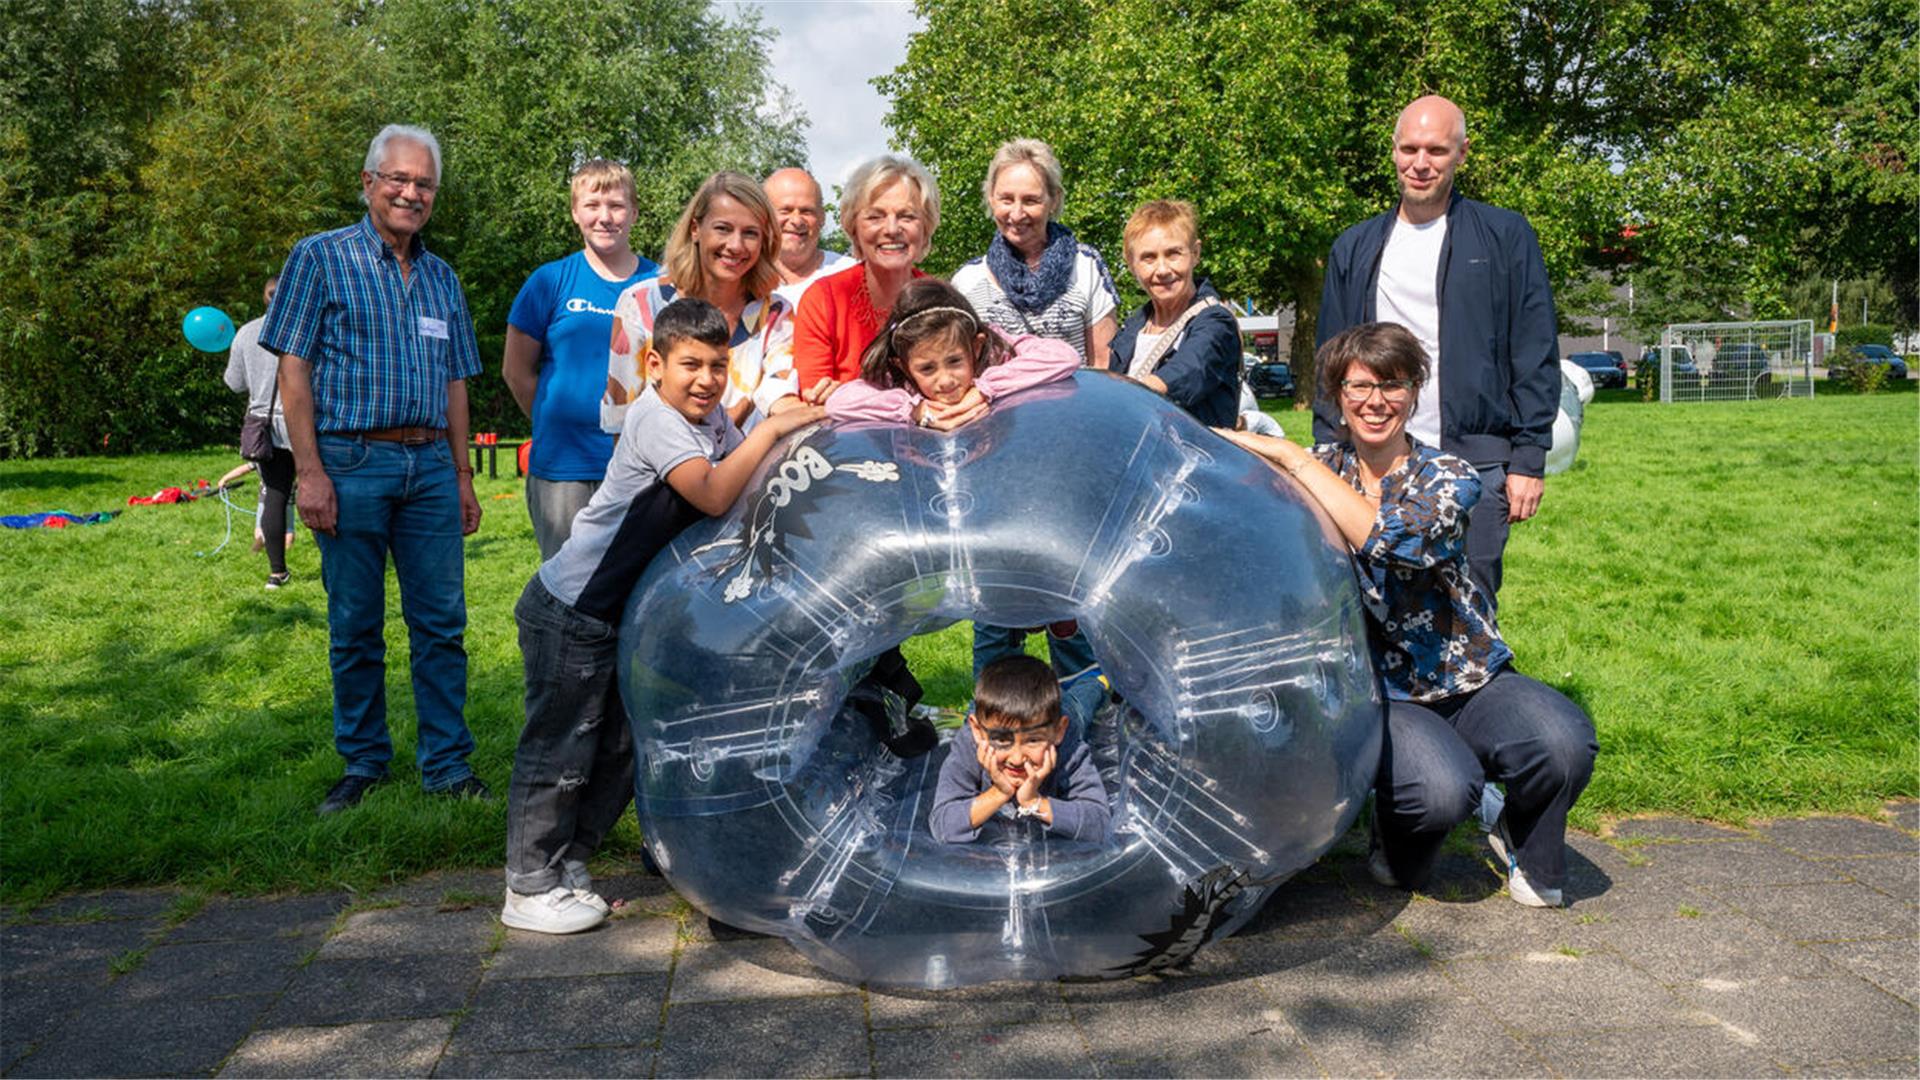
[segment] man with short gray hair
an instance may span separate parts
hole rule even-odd
[[[384,589],[387,560],[392,559],[410,639],[410,662],[418,726],[416,757],[423,786],[431,794],[488,797],[466,760],[475,745],[464,719],[466,676],[463,536],[477,531],[481,513],[467,459],[468,409],[465,381],[482,370],[469,311],[459,280],[447,264],[427,251],[419,235],[431,213],[442,177],[440,148],[429,131],[391,124],[373,138],[360,177],[367,214],[355,225],[307,237],[295,245],[266,318],[260,345],[279,356],[279,387],[298,480],[297,508],[318,543],[327,598],[336,746],[346,771],[317,808],[323,816],[352,806],[385,777],[392,750],[386,719]]]
[[[846,259],[842,254],[820,248],[819,243],[824,216],[824,200],[822,188],[812,175],[799,167],[777,169],[764,180],[763,188],[774,211],[779,235],[779,252],[776,264],[784,286],[796,286],[800,288]]]

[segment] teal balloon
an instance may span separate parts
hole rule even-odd
[[[235,335],[235,327],[231,320],[223,311],[213,307],[203,306],[192,310],[183,318],[182,329],[187,341],[196,349],[206,352],[222,352],[229,348]]]

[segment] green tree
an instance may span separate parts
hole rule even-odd
[[[972,186],[999,140],[1026,133],[1055,142],[1071,179],[1066,222],[1113,256],[1127,205],[1150,194],[1182,194],[1201,206],[1209,265],[1225,292],[1299,305],[1293,361],[1307,376],[1321,258],[1337,229],[1394,203],[1388,136],[1399,108],[1421,93],[1445,93],[1467,111],[1473,147],[1457,179],[1462,193],[1525,213],[1536,229],[1557,294],[1579,305],[1609,279],[1630,275],[1656,303],[1634,312],[1645,323],[1668,315],[1766,317],[1790,310],[1790,285],[1808,272],[1888,278],[1912,323],[1920,122],[1912,106],[1912,73],[1920,64],[1912,7],[1887,0],[1768,0],[1764,3],[1567,0],[1298,0],[1289,4],[1210,0],[1167,6],[1147,0],[1054,0],[1038,5],[919,0],[925,24],[900,68],[880,81],[900,143],[932,164],[952,188]],[[936,266],[984,245],[985,221],[968,205]],[[1250,104],[1241,87],[1257,84],[1265,102]],[[1249,146],[1255,168],[1234,167]]]
[[[279,18],[202,19],[187,25],[187,53],[197,59],[148,132],[148,156],[137,172],[143,200],[125,246],[101,266],[115,278],[142,283],[126,293],[121,324],[147,327],[144,358],[128,372],[126,396],[108,405],[109,426],[178,442],[227,441],[238,428],[244,402],[219,380],[226,356],[201,354],[180,340],[178,314],[205,303],[223,308],[237,324],[265,313],[259,286],[280,268],[295,239],[349,221],[359,213],[357,171],[375,115],[371,88],[381,73],[380,56],[368,34],[321,8],[287,8]]]
[[[1312,302],[1318,297],[1318,263],[1333,235],[1363,209],[1334,156],[1327,154],[1349,114],[1347,58],[1338,43],[1321,39],[1305,9],[1285,0],[1190,5],[1178,16],[1147,0],[1101,3],[1067,0],[1036,4],[923,0],[916,6],[927,27],[910,41],[906,62],[876,83],[891,99],[890,121],[899,143],[934,170],[946,194],[943,222],[927,265],[943,272],[986,250],[993,224],[975,194],[996,145],[1008,138],[1031,135],[1051,143],[1062,162],[1068,194],[1060,221],[1106,254],[1125,293],[1137,303],[1140,294],[1122,265],[1121,231],[1134,206],[1152,198],[1187,198],[1197,203],[1203,247],[1202,271],[1225,296]]]
[[[1912,324],[1917,250],[1912,214],[1920,189],[1914,154],[1920,147],[1920,123],[1913,106],[1913,73],[1920,62],[1912,7],[1881,0],[1846,0],[1836,3],[1779,0],[1738,10],[1731,31],[1706,40],[1672,43],[1671,51],[1650,56],[1650,77],[1699,83],[1707,88],[1697,109],[1663,128],[1664,137],[1626,167],[1632,213],[1646,225],[1645,257],[1655,265],[1691,269],[1738,288],[1740,313],[1756,319],[1788,315],[1793,284],[1809,272],[1844,277],[1886,275],[1903,301],[1903,323]]]
[[[19,150],[0,159],[0,430],[0,453],[14,455],[171,447],[234,439],[242,404],[219,380],[225,359],[195,352],[182,340],[178,320],[191,307],[210,303],[243,320],[260,313],[259,286],[298,235],[339,220],[352,200],[351,176],[337,173],[348,130],[365,126],[374,55],[366,36],[335,20],[326,6],[267,10],[252,4],[89,1],[33,13],[12,6],[0,28],[8,63],[0,77],[0,143]]]
[[[758,176],[804,158],[802,118],[765,111],[770,83],[757,14],[727,21],[704,0],[499,0],[457,5],[438,0],[389,0],[372,21],[391,69],[381,93],[388,119],[428,126],[442,142],[446,183],[425,236],[430,247],[451,261],[467,292],[485,358],[499,357],[512,300],[535,266],[579,248],[579,235],[568,215],[568,177],[578,164],[596,155],[629,163],[637,178],[635,249],[658,260],[666,234],[702,178],[718,168],[733,168]],[[493,363],[472,386],[475,430],[524,430],[524,423]]]
[[[98,448],[109,433],[100,417],[108,402],[125,391],[113,357],[128,330],[102,302],[113,298],[104,265],[125,243],[141,200],[136,172],[148,126],[183,70],[179,4],[113,0],[19,0],[0,11],[0,455]]]
[[[891,122],[900,144],[933,167],[952,198],[930,266],[942,270],[984,249],[992,226],[970,195],[997,143],[1016,134],[1045,138],[1061,156],[1070,189],[1062,220],[1118,263],[1121,227],[1134,205],[1153,197],[1188,197],[1201,211],[1205,271],[1225,295],[1297,306],[1292,356],[1297,375],[1308,381],[1324,254],[1341,229],[1394,204],[1389,134],[1400,107],[1423,92],[1446,92],[1473,117],[1473,150],[1459,180],[1462,191],[1528,213],[1540,234],[1550,271],[1558,283],[1585,276],[1603,239],[1617,228],[1619,197],[1597,135],[1580,144],[1563,130],[1580,91],[1559,89],[1514,103],[1505,95],[1525,78],[1514,61],[1489,55],[1521,47],[1532,8],[1468,2],[1414,4],[1215,0],[1172,8],[1147,0],[1056,0],[1040,5],[919,0],[926,29],[914,37],[901,67],[876,82],[892,101]],[[1540,66],[1555,62],[1542,44],[1529,54]]]
[[[639,176],[638,246],[653,252],[700,176],[723,165],[759,172],[799,158],[800,116],[768,113],[764,49],[755,19],[722,20],[704,0],[474,0],[460,5],[426,0],[309,0],[278,5],[232,0],[17,0],[0,6],[0,456],[168,448],[234,440],[242,404],[218,380],[223,359],[193,352],[182,340],[178,322],[188,308],[211,303],[240,320],[259,314],[259,286],[301,235],[350,223],[361,213],[357,176],[368,139],[385,122],[416,122],[437,131],[446,150],[447,185],[426,238],[466,282],[487,359],[497,357],[510,300],[533,267],[578,246],[567,212],[567,177],[575,163],[597,154],[627,161]],[[477,427],[523,428],[492,363],[474,388]]]

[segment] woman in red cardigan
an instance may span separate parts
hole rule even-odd
[[[798,388],[816,388],[822,378],[844,383],[859,377],[861,353],[878,334],[902,289],[912,279],[923,275],[915,266],[927,253],[939,221],[940,197],[935,181],[923,166],[906,156],[885,154],[863,163],[853,172],[845,190],[839,220],[858,262],[814,281],[803,294],[795,314],[793,353]]]
[[[924,167],[907,156],[884,154],[862,164],[853,172],[844,191],[839,220],[858,262],[813,281],[800,298],[794,320],[793,354],[795,383],[810,403],[823,403],[839,384],[860,378],[862,353],[880,332],[903,289],[914,278],[924,276],[915,266],[927,253],[939,221],[940,199],[936,183]],[[916,709],[922,690],[897,646],[880,654],[849,695],[847,702],[867,719],[878,739],[902,759],[927,753],[939,739],[931,720]],[[940,407],[935,417],[964,412],[981,400],[977,387],[958,403]]]

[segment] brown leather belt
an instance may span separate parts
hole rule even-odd
[[[417,426],[408,426],[366,430],[356,433],[361,437],[369,440],[401,443],[405,445],[422,445],[440,441],[446,437],[445,429]]]

